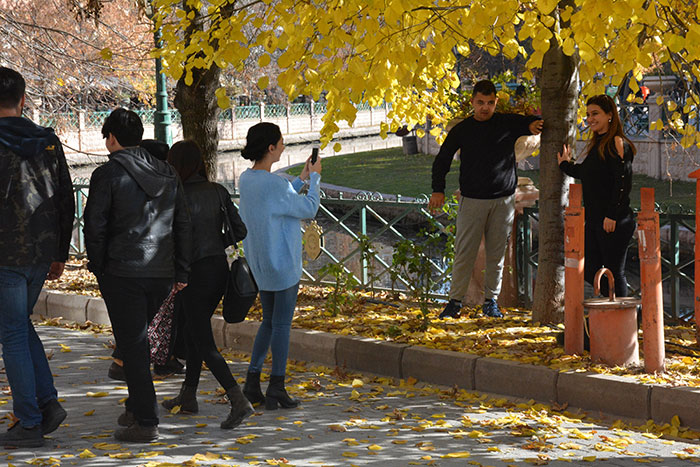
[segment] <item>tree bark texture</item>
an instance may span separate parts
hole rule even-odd
[[[540,179],[538,264],[533,306],[533,321],[543,323],[558,323],[563,321],[564,289],[564,220],[563,213],[568,197],[568,184],[571,180],[560,171],[557,160],[557,153],[562,150],[564,142],[573,147],[575,141],[576,115],[578,95],[578,61],[576,56],[566,56],[557,42],[553,40],[549,49],[544,56],[540,83],[544,129],[541,137],[540,156]],[[562,7],[569,2],[560,2]]]
[[[220,69],[214,66],[206,70],[197,69],[193,71],[193,85],[186,85],[183,78],[178,79],[174,104],[180,113],[184,139],[193,140],[200,146],[207,174],[210,180],[217,180],[217,154],[219,137],[218,128],[218,118],[220,111],[215,94],[219,84]]]
[[[207,175],[210,180],[216,180],[218,171],[217,162],[217,155],[219,138],[218,127],[218,119],[220,111],[215,93],[218,88],[221,71],[217,65],[213,64],[208,69],[192,68],[192,84],[188,85],[185,82],[186,73],[177,81],[174,103],[180,113],[184,139],[189,139],[195,141],[201,149]],[[189,46],[189,40],[195,33],[208,27],[206,11],[201,11],[200,6],[186,0],[182,0],[183,10],[188,14],[192,13],[194,18],[185,32],[188,38],[187,42]],[[221,5],[220,10],[221,18],[228,18],[232,14],[235,2],[230,1]],[[188,57],[188,62],[193,59],[202,52],[198,52]],[[215,40],[210,44],[216,50],[219,43]]]

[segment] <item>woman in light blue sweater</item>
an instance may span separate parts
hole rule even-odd
[[[302,268],[301,220],[315,217],[320,201],[320,181],[321,163],[319,157],[314,165],[308,158],[300,176],[291,182],[271,172],[271,166],[279,160],[285,147],[279,126],[263,121],[248,130],[246,146],[241,152],[243,158],[254,161],[253,167],[242,174],[239,181],[240,201],[240,214],[249,232],[243,243],[245,254],[260,291],[260,298],[263,310],[263,320],[256,336],[243,392],[252,404],[264,402],[267,409],[296,407],[299,402],[289,396],[284,386],[291,323],[295,307]],[[267,352],[271,348],[272,354],[272,368],[268,387],[264,397],[260,387],[260,374]],[[308,178],[309,182],[308,195],[298,193]]]

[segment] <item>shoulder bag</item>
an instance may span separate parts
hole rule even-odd
[[[230,268],[223,301],[223,316],[226,322],[231,323],[236,323],[244,321],[258,294],[258,288],[248,264],[244,256],[237,254]],[[226,242],[230,242],[229,244],[235,245],[235,240],[226,207],[218,189],[217,194],[219,195],[220,207],[223,217],[223,229]]]

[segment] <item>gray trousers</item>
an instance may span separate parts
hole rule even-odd
[[[501,289],[505,254],[508,237],[511,231],[514,217],[515,195],[494,199],[477,199],[460,197],[456,228],[455,249],[455,256],[453,264],[451,288],[449,298],[455,300],[462,301],[466,295],[482,237],[485,241],[485,251],[486,267],[484,281],[485,291],[485,299],[497,299]]]

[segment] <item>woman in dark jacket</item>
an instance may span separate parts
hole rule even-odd
[[[192,261],[188,284],[176,297],[176,306],[182,306],[185,319],[185,340],[187,348],[186,376],[178,397],[164,401],[162,405],[169,410],[178,405],[182,413],[198,413],[196,393],[203,360],[225,390],[231,404],[231,411],[226,420],[221,423],[221,428],[234,428],[255,411],[245,397],[216,346],[214,340],[210,320],[224,293],[228,274],[228,264],[225,251],[226,245],[222,233],[224,222],[223,214],[227,215],[237,242],[246,236],[246,228],[231,200],[228,191],[222,186],[207,179],[200,149],[195,142],[186,140],[174,144],[168,154],[168,160],[179,174],[183,184],[192,222]]]
[[[585,211],[585,280],[592,284],[596,272],[602,267],[610,268],[615,281],[615,294],[620,297],[627,296],[627,280],[625,274],[625,264],[627,249],[635,229],[635,223],[630,205],[630,194],[632,183],[632,164],[636,148],[624,134],[615,102],[608,95],[597,95],[587,100],[587,122],[593,134],[584,157],[572,161],[570,148],[565,145],[562,152],[558,154],[559,167],[564,173],[581,181]],[[608,296],[607,278],[601,279],[601,291],[603,295]]]

